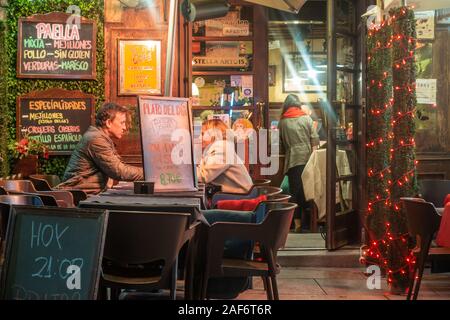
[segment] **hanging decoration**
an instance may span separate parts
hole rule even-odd
[[[384,22],[379,26],[375,26],[368,31],[367,44],[367,103],[368,109],[367,130],[367,163],[368,177],[367,175],[368,201],[367,232],[370,239],[381,239],[384,235],[386,216],[388,215],[390,194],[388,181],[391,180],[389,151],[391,147],[392,135],[390,123],[393,99],[391,98],[392,88],[392,72],[391,68],[392,60],[392,56],[390,48],[386,44],[391,40],[391,28]]]
[[[393,37],[392,47],[393,63],[393,94],[394,98],[392,124],[394,138],[391,151],[392,179],[394,183],[391,185],[392,213],[390,221],[392,227],[391,232],[397,240],[392,242],[389,248],[388,269],[401,271],[394,274],[389,275],[388,280],[401,289],[407,287],[409,276],[408,262],[412,259],[409,255],[406,217],[400,201],[400,197],[412,197],[417,195],[415,144],[414,138],[415,130],[414,117],[416,106],[415,81],[416,75],[414,54],[416,43],[416,37],[414,12],[405,7],[400,7],[389,12],[392,21]]]
[[[365,262],[377,264],[386,271],[388,283],[400,293],[407,287],[411,266],[415,263],[414,256],[410,253],[405,214],[402,210],[400,198],[417,195],[414,126],[413,119],[416,105],[415,88],[415,65],[414,61],[415,35],[414,12],[405,6],[389,11],[389,19],[382,22],[380,26],[374,26],[368,30],[367,45],[367,100],[368,104],[367,151],[368,203],[366,225],[370,243],[362,254]]]

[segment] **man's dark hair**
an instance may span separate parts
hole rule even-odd
[[[96,126],[102,128],[106,126],[106,122],[108,119],[112,121],[115,117],[118,112],[127,114],[127,116],[129,112],[128,108],[119,105],[115,103],[109,102],[111,103],[104,103],[100,109],[98,111],[96,115]]]

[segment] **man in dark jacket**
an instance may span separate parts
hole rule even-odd
[[[57,186],[58,189],[81,189],[88,193],[97,193],[103,191],[112,186],[112,179],[117,180],[128,181],[143,180],[143,169],[125,164],[121,159],[117,152],[112,138],[118,139],[122,138],[127,129],[127,122],[128,108],[112,103],[105,103],[98,111],[96,117],[96,126],[90,126],[83,136],[81,140],[72,154],[64,175],[62,183]]]

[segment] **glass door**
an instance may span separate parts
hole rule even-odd
[[[360,221],[358,213],[359,200],[360,196],[359,184],[360,159],[362,139],[362,131],[361,82],[360,54],[358,44],[360,40],[357,32],[358,2],[351,0],[327,0],[327,7],[328,83],[327,100],[327,120],[328,124],[327,155],[327,188],[326,192],[327,222],[326,248],[333,250],[358,240],[358,232],[360,228]]]

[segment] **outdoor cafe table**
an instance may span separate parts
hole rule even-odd
[[[191,224],[201,218],[200,210],[204,208],[204,188],[201,188],[197,191],[173,192],[169,192],[149,194],[135,194],[130,185],[122,184],[121,186],[111,189],[97,195],[89,196],[86,200],[80,201],[79,207],[84,208],[98,208],[114,210],[145,211],[152,211],[186,213],[191,213]]]
[[[134,191],[129,188],[120,188],[116,189],[111,189],[97,195],[91,195],[86,200],[80,201],[79,208],[93,208],[113,210],[134,211],[143,211],[164,212],[168,214],[173,213],[191,213],[190,224],[200,220],[204,224],[208,225],[207,221],[200,212],[204,205],[202,194],[204,194],[204,188],[197,191],[189,192],[158,193],[145,195],[141,194],[134,194]],[[172,273],[173,279],[177,279],[178,258]]]
[[[153,194],[135,194],[134,189],[133,182],[118,182],[120,183],[112,187],[113,188],[99,194],[99,195],[112,196],[131,196],[154,197],[166,197],[177,198],[181,197],[186,198],[197,198],[201,200],[201,209],[205,208],[204,204],[206,203],[205,185],[200,183],[199,183],[196,191],[176,191],[156,192]]]

